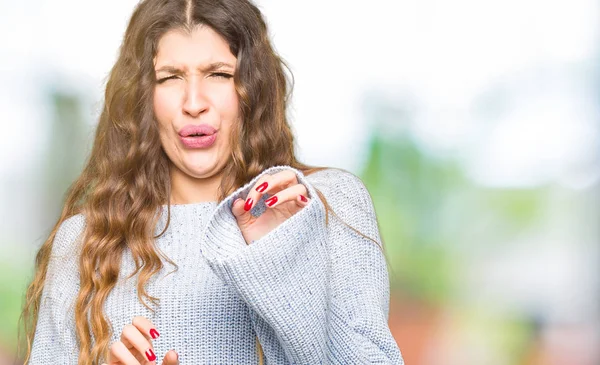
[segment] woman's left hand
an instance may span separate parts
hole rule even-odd
[[[284,170],[271,175],[267,174],[263,175],[255,184],[251,189],[245,201],[240,198],[236,199],[233,203],[232,212],[236,218],[238,225],[247,244],[259,239],[278,226],[284,221],[299,211],[307,205],[310,199],[307,196],[307,191],[306,187],[298,182],[295,172],[288,170]],[[267,208],[264,213],[257,217],[253,216],[250,211],[266,192],[272,196],[265,201]]]

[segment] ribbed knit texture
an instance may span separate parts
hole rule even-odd
[[[105,310],[114,332],[111,341],[118,341],[122,328],[136,316],[145,316],[155,324],[161,336],[153,342],[158,364],[169,348],[179,352],[180,364],[258,364],[255,338],[257,334],[268,364],[404,364],[401,355],[387,325],[389,302],[389,282],[384,255],[375,243],[357,234],[332,215],[325,225],[325,209],[314,188],[319,188],[337,214],[347,223],[369,237],[381,242],[371,197],[359,177],[344,171],[330,168],[307,176],[288,166],[276,166],[266,170],[218,204],[207,202],[171,206],[171,222],[165,234],[156,240],[158,248],[179,266],[178,271],[165,261],[165,268],[148,282],[148,293],[161,299],[154,313],[138,302],[135,285],[137,277],[126,279],[135,267],[129,251],[123,256],[120,281],[107,299]],[[81,214],[64,221],[56,235],[43,293],[30,364],[76,364],[78,355],[73,308],[79,285],[77,253],[86,221]],[[263,174],[273,174],[285,169],[294,170],[300,183],[308,188],[309,204],[263,237],[246,245],[230,207],[236,198],[245,196]],[[259,215],[265,210],[266,194],[253,209],[252,214]],[[168,214],[164,205],[161,219],[155,230],[157,234],[164,228]]]

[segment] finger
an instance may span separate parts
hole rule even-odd
[[[286,202],[295,202],[298,206],[302,207],[304,205],[299,205],[296,203],[299,195],[306,197],[307,195],[307,188],[302,184],[297,184],[283,190],[267,199],[265,202],[268,208],[273,208],[277,206]]]
[[[307,198],[306,195],[302,194],[301,194],[297,196],[296,201],[297,206],[301,207],[305,207],[308,204],[311,199]]]
[[[176,351],[174,350],[170,350],[164,356],[162,364],[165,365],[179,365],[179,357]]]
[[[112,364],[137,365],[141,365],[140,363],[120,340],[111,345],[110,349],[109,358],[109,363]]]
[[[138,328],[131,324],[128,324],[123,328],[121,336],[121,342],[126,345],[127,348],[134,348],[138,353],[143,354],[146,359],[152,363],[156,360],[156,356],[150,342],[138,329]]]
[[[132,324],[149,340],[158,338],[160,335],[156,328],[152,322],[146,318],[141,316],[137,316],[132,319]]]
[[[255,184],[249,192],[245,202],[244,209],[249,212],[261,198],[265,194],[276,194],[282,190],[298,183],[295,172],[288,170],[283,170],[272,175],[268,174],[263,175]]]

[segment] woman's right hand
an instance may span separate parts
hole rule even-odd
[[[150,340],[158,338],[159,334],[155,327],[149,320],[144,317],[134,317],[131,324],[126,325],[123,329],[120,340],[114,343],[110,346],[109,363],[104,365],[156,365],[156,356]],[[161,365],[179,365],[178,355],[174,350],[170,350],[165,355]]]

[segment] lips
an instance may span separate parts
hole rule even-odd
[[[209,136],[214,134],[218,131],[211,126],[207,124],[201,124],[199,125],[186,125],[179,131],[179,135],[182,137],[205,136]]]
[[[206,135],[198,137],[189,136],[187,137],[181,137],[180,135],[180,140],[183,145],[188,148],[193,149],[204,148],[208,148],[212,146],[215,142],[219,133],[217,133],[210,135]]]

